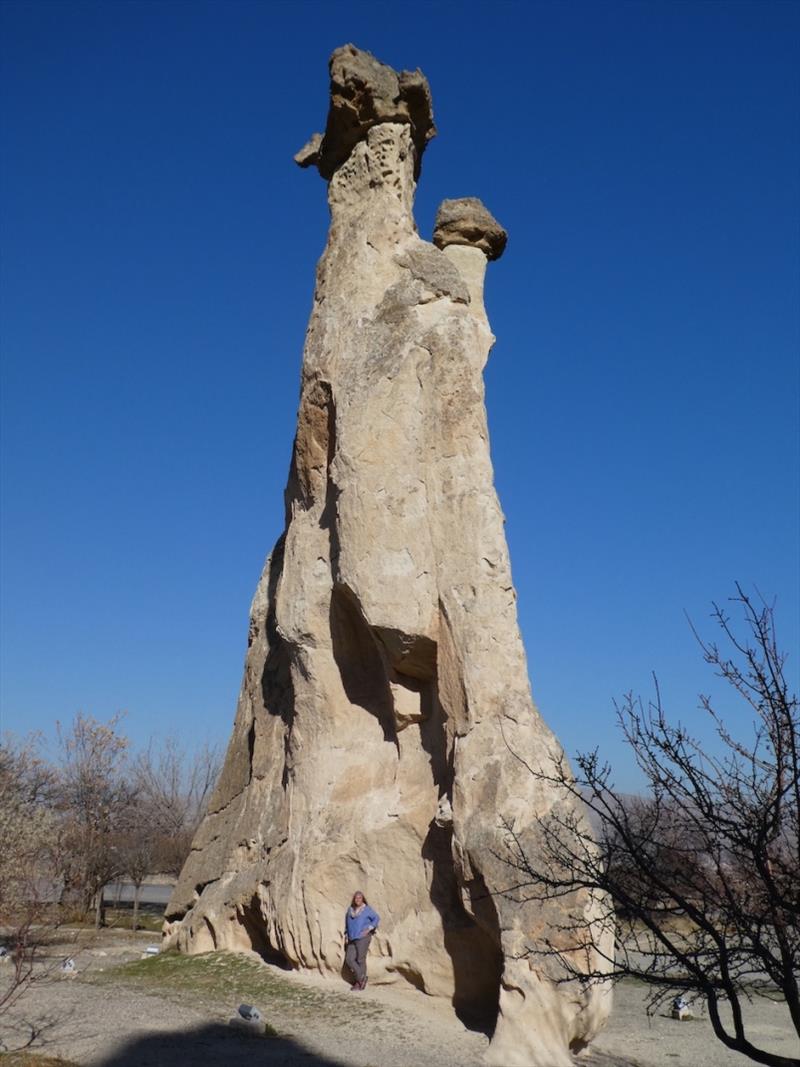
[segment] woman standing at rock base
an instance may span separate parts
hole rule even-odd
[[[355,979],[351,987],[352,991],[362,991],[367,984],[366,958],[372,936],[380,921],[379,916],[368,904],[362,892],[356,891],[345,916],[345,935],[346,947],[345,962]]]

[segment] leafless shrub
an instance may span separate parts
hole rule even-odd
[[[188,755],[174,738],[168,738],[162,744],[151,743],[135,762],[134,770],[141,807],[153,831],[152,848],[153,863],[159,872],[178,876],[189,853],[191,842],[204,813],[221,768],[221,757],[218,748],[206,744]]]
[[[53,909],[54,887],[57,881],[52,859],[57,837],[57,825],[53,810],[55,775],[40,755],[40,741],[35,734],[21,740],[6,736],[0,744],[0,924],[4,954],[0,975],[0,1013],[9,1008],[25,991],[33,979],[37,953],[57,922]]]
[[[66,891],[74,895],[83,911],[87,913],[94,906],[96,927],[102,923],[102,892],[105,885],[124,872],[124,859],[119,842],[130,824],[131,811],[136,791],[127,766],[128,740],[119,731],[120,715],[116,715],[106,724],[79,713],[67,731],[58,725],[58,737],[60,754],[57,797],[59,816],[59,864],[64,874]]]
[[[724,609],[714,604],[713,616],[723,635],[724,647],[698,639],[706,663],[749,705],[756,729],[749,741],[735,739],[709,697],[701,697],[701,707],[712,717],[720,743],[714,751],[699,743],[684,726],[667,721],[658,688],[647,706],[630,694],[618,708],[618,722],[649,787],[640,801],[620,794],[613,787],[610,767],[594,752],[577,755],[574,774],[564,759],[548,770],[528,769],[564,795],[584,800],[597,834],[565,804],[538,822],[543,847],[532,856],[507,825],[507,861],[514,877],[508,891],[527,900],[552,901],[583,890],[595,899],[593,922],[560,932],[602,954],[603,932],[614,929],[617,953],[594,972],[581,974],[553,939],[529,951],[558,960],[572,981],[604,981],[632,975],[652,986],[651,1006],[686,991],[704,999],[715,1034],[726,1046],[770,1067],[798,1067],[799,1060],[758,1047],[748,1036],[745,1011],[752,996],[767,996],[785,1003],[791,1025],[800,1035],[800,853],[800,762],[797,696],[790,694],[784,675],[785,657],[776,643],[773,606],[750,598],[738,585],[734,602],[743,616],[738,631]],[[730,1005],[732,1021],[726,1024],[719,1011],[723,1000]]]

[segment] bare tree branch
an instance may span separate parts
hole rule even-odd
[[[747,1005],[753,996],[766,996],[784,1003],[793,1028],[800,1034],[800,755],[797,696],[790,694],[784,673],[785,656],[777,646],[773,606],[762,597],[752,598],[738,584],[732,601],[742,619],[738,625],[715,603],[712,616],[722,634],[724,648],[696,636],[706,663],[745,701],[755,719],[752,739],[735,738],[710,698],[702,696],[700,706],[714,723],[719,745],[711,752],[685,726],[668,721],[656,679],[653,699],[646,704],[629,693],[616,709],[619,726],[647,782],[647,795],[632,798],[614,790],[610,770],[595,751],[576,755],[574,775],[563,757],[544,770],[526,765],[529,773],[569,797],[583,799],[598,840],[567,805],[557,805],[537,823],[539,847],[533,852],[506,823],[504,861],[510,870],[506,894],[516,900],[554,901],[578,892],[589,893],[595,906],[579,930],[573,920],[544,943],[530,946],[528,954],[557,960],[566,981],[605,981],[633,975],[651,986],[651,1009],[677,993],[692,992],[705,1001],[716,1037],[725,1045],[768,1067],[798,1067],[800,1061],[757,1046],[747,1034]],[[586,972],[561,943],[577,946],[606,964]],[[614,958],[603,952],[604,936],[613,927],[617,939]],[[718,1008],[726,1000],[733,1020],[726,1024]]]

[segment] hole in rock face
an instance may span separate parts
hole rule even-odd
[[[396,744],[397,736],[393,713],[393,703],[386,671],[378,646],[353,594],[345,586],[335,586],[331,595],[330,624],[333,653],[348,700],[353,704],[362,707],[377,718],[382,728],[385,740]]]
[[[258,896],[254,896],[248,904],[236,906],[236,917],[248,939],[252,950],[258,953],[265,962],[280,967],[285,970],[292,970],[292,964],[282,952],[270,943],[267,935],[265,923],[260,909]]]
[[[383,626],[375,628],[375,635],[384,647],[388,661],[396,672],[402,675],[421,680],[429,680],[434,678],[436,673],[436,659],[437,649],[436,642],[427,636],[415,634],[409,634],[397,629]]]

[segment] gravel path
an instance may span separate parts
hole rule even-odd
[[[296,986],[299,995],[257,1005],[280,1036],[267,1038],[243,1034],[228,1024],[239,1002],[235,996],[194,996],[183,991],[145,991],[120,983],[101,980],[110,967],[139,958],[147,937],[137,942],[125,934],[114,941],[106,934],[100,948],[71,949],[78,975],[69,979],[56,974],[41,979],[2,1022],[0,1039],[9,1051],[31,1045],[50,1055],[60,1055],[85,1067],[230,1067],[247,1064],[325,1067],[417,1067],[430,1062],[442,1067],[477,1067],[488,1041],[484,1034],[468,1032],[442,1005],[417,993],[385,988],[369,989],[361,995],[342,991],[348,988],[317,977],[278,972],[281,982]],[[349,1010],[352,999],[357,997],[356,1011]]]
[[[354,1063],[362,1067],[418,1067],[429,1060],[444,1065],[479,1063],[481,1039],[475,1056],[471,1056],[469,1035],[451,1034],[455,1041],[448,1043],[439,1027],[427,1027],[414,1017],[395,1011],[364,1027],[335,1026],[312,1018],[302,1024],[269,1013],[281,1036],[277,1038],[261,1038],[239,1033],[228,1025],[233,1010],[197,1008],[134,991],[92,986],[84,981],[43,985],[36,990],[36,1019],[29,1004],[15,1031],[21,1045],[29,1037],[28,1020],[44,1025],[36,1044],[47,1054],[60,1055],[86,1067],[192,1067],[197,1063],[213,1067],[256,1064],[313,1067],[348,1067]],[[18,1043],[8,1041],[9,1049]]]
[[[298,993],[258,1004],[280,1036],[267,1038],[243,1034],[228,1025],[239,1001],[222,990],[212,997],[166,988],[158,993],[107,980],[109,967],[139,957],[147,938],[107,934],[92,947],[72,948],[78,971],[77,978],[48,977],[41,980],[0,1024],[0,1039],[8,1050],[29,1044],[43,1052],[64,1057],[84,1067],[233,1067],[240,1065],[296,1067],[479,1067],[488,1037],[464,1028],[445,1004],[396,987],[369,988],[364,994],[343,993],[331,980],[279,972],[281,981],[290,983]],[[728,1050],[715,1039],[706,1017],[680,1023],[660,1015],[649,1021],[644,1010],[645,990],[630,982],[616,990],[615,1009],[609,1027],[576,1062],[587,1067],[742,1067],[749,1061]],[[790,1034],[784,1006],[759,1000],[753,1009],[752,1036],[785,1055],[800,1056],[800,1043]]]

